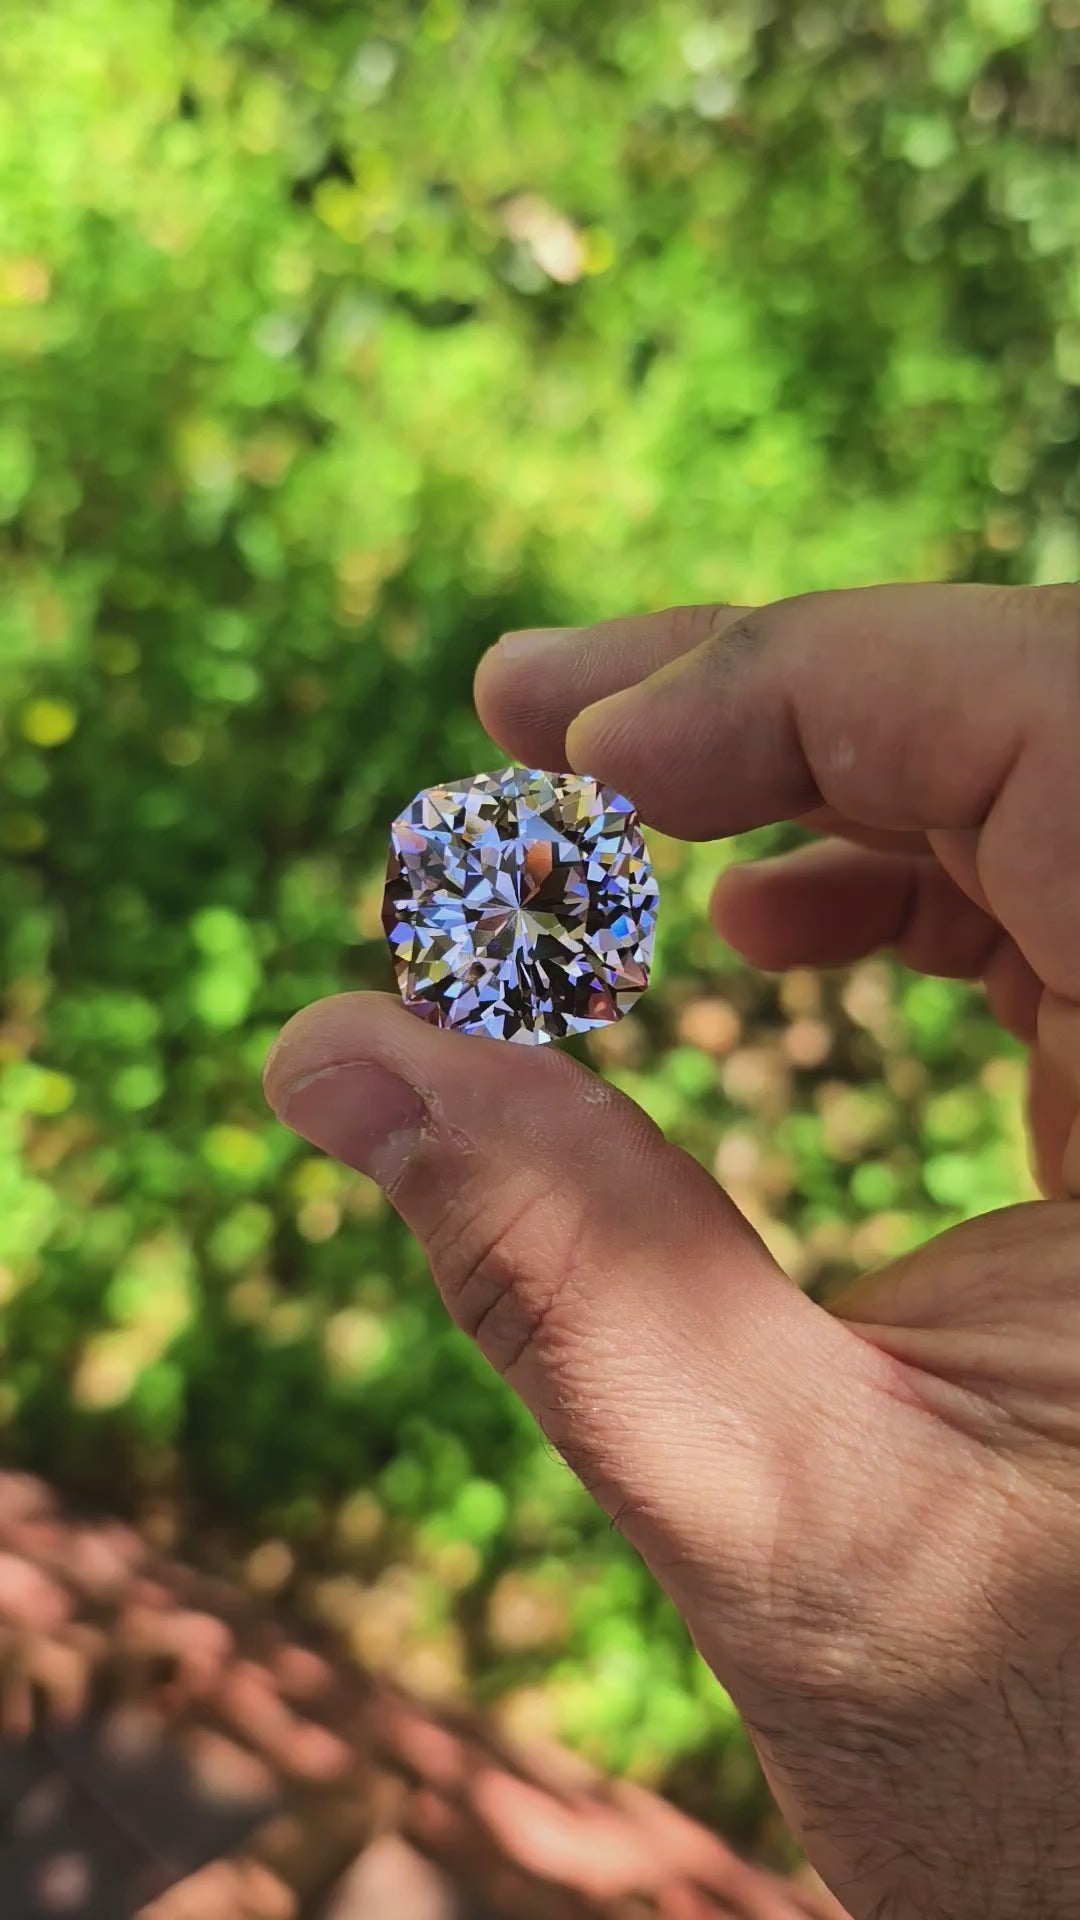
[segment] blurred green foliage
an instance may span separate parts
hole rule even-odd
[[[435,1304],[418,1258],[372,1189],[307,1152],[263,1111],[258,1070],[278,1022],[315,994],[389,978],[377,921],[386,820],[421,784],[499,760],[471,715],[470,671],[500,629],[703,598],[744,600],[884,578],[1065,579],[1078,571],[1080,486],[1080,10],[1073,0],[822,0],[638,1],[466,0],[6,0],[0,56],[0,932],[4,993],[0,1043],[1,1418],[8,1451],[120,1503],[170,1501],[241,1544],[256,1586],[304,1591],[357,1645],[422,1688],[508,1698],[518,1726],[554,1725],[606,1763],[721,1788],[729,1819],[754,1796],[754,1777],[729,1711],[644,1574]],[[660,988],[592,1057],[720,1174],[804,1283],[846,1272],[1023,1189],[1014,1104],[1020,1068],[967,990],[865,964],[846,980],[763,982],[732,966],[705,925],[716,852],[656,842],[665,895]]]

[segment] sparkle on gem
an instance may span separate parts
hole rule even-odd
[[[619,1019],[648,984],[658,897],[636,811],[628,800],[590,777],[513,768],[422,791],[392,826],[383,919],[403,1000],[410,1010],[435,1025],[535,1044],[588,1030]]]

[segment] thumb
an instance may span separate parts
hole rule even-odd
[[[383,995],[352,994],[325,1001],[292,1019],[266,1065],[267,1098],[283,1121],[315,1145],[378,1180],[423,1244],[450,1314],[531,1408],[546,1434],[653,1567],[690,1619],[707,1604],[714,1652],[718,1616],[748,1618],[769,1582],[775,1523],[798,1527],[799,1490],[804,1488],[808,1526],[829,1486],[840,1504],[862,1462],[854,1433],[870,1429],[874,1370],[889,1363],[793,1288],[741,1215],[696,1162],[670,1144],[638,1108],[563,1053],[534,1051],[430,1028]]]

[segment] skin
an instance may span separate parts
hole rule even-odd
[[[855,1920],[1032,1920],[1080,1912],[1080,1224],[1080,712],[1080,588],[911,587],[809,595],[760,609],[684,608],[578,631],[506,636],[480,664],[476,697],[485,726],[509,753],[530,765],[587,769],[632,795],[648,824],[687,838],[713,838],[781,819],[804,819],[823,835],[807,850],[725,874],[712,907],[723,936],[760,968],[832,964],[885,948],[925,972],[982,980],[998,1018],[1030,1046],[1032,1156],[1045,1198],[977,1219],[862,1279],[826,1311],[794,1288],[722,1191],[631,1104],[566,1056],[431,1030],[383,995],[349,995],[312,1007],[288,1024],[267,1065],[267,1094],[282,1120],[320,1147],[379,1179],[426,1249],[445,1301],[654,1570],[745,1717],[776,1795],[815,1866]]]

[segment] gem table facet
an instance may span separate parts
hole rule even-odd
[[[627,799],[588,776],[510,768],[423,790],[393,824],[383,914],[400,990],[408,1009],[435,1025],[525,1043],[540,1043],[605,1025],[619,1018],[648,985],[659,895],[635,809]]]

